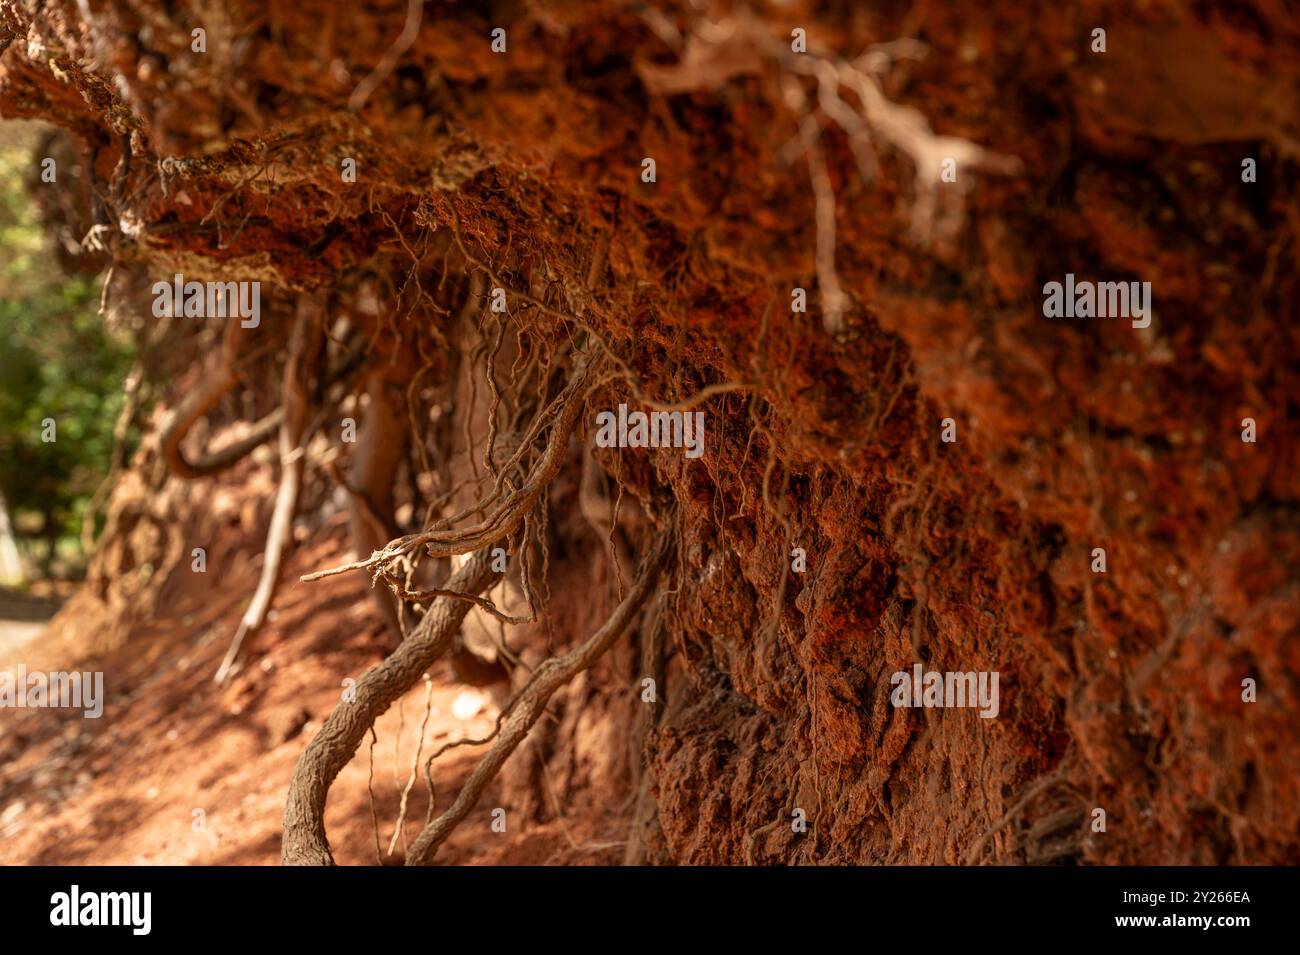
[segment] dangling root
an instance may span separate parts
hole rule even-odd
[[[275,434],[283,422],[284,410],[281,406],[257,422],[246,436],[218,451],[209,453],[194,461],[187,459],[180,446],[194,424],[213,410],[238,382],[239,360],[237,356],[238,323],[228,325],[217,367],[212,374],[204,376],[201,386],[187,397],[168,417],[160,429],[159,444],[161,455],[172,473],[182,478],[192,480],[213,476],[233,466]]]
[[[640,755],[647,751],[650,734],[657,727],[664,712],[663,707],[657,704],[649,706],[641,706],[637,729],[634,738],[634,753],[637,758],[632,763],[635,780],[632,814],[622,864],[632,866],[644,864],[647,847],[647,835],[655,824],[657,808],[654,801],[650,775]],[[647,621],[640,629],[641,659],[641,672],[653,679],[661,698],[666,700],[668,680],[664,622],[666,595],[662,590],[647,612]]]
[[[162,457],[172,474],[188,481],[215,476],[237,464],[278,432],[284,420],[285,408],[281,405],[253,424],[245,436],[216,451],[205,453],[196,460],[188,459],[180,446],[196,422],[211,412],[238,383],[240,369],[265,353],[266,349],[258,349],[243,358],[237,358],[233,333],[239,329],[238,323],[231,323],[217,368],[204,376],[203,383],[167,416],[159,431],[158,445]],[[349,381],[367,356],[365,348],[356,348],[328,375],[328,385]]]
[[[284,549],[290,537],[305,465],[305,441],[311,404],[308,392],[321,358],[321,327],[323,312],[318,303],[304,298],[299,303],[285,380],[282,406],[284,410],[280,431],[281,477],[264,552],[264,562],[258,586],[214,679],[218,683],[223,683],[231,671],[246,636],[261,626],[275,593]]]
[[[582,644],[562,656],[551,658],[539,666],[511,708],[511,715],[502,728],[493,747],[482,759],[451,806],[424,829],[412,845],[407,858],[407,865],[429,864],[439,848],[477,803],[483,792],[541,716],[553,694],[577,674],[590,666],[630,624],[641,607],[656,589],[659,576],[673,550],[674,532],[668,529],[660,533],[642,564],[636,580],[627,595],[605,623]]]
[[[1051,772],[1041,776],[1025,787],[1014,804],[987,830],[974,841],[969,848],[964,859],[964,864],[970,866],[979,864],[983,852],[990,839],[1021,812],[1033,798],[1054,786],[1064,784],[1067,769],[1065,760]]]
[[[351,532],[356,553],[366,553],[382,546],[395,535],[396,525],[394,518],[394,479],[400,462],[405,455],[410,438],[408,410],[405,405],[405,394],[400,382],[412,372],[408,357],[381,357],[368,379],[366,388],[369,399],[360,423],[360,438],[356,446],[350,479],[346,485],[351,501]],[[374,588],[372,593],[377,609],[396,638],[402,639],[402,630],[397,601],[386,589]]]
[[[519,440],[515,450],[502,466],[491,494],[483,500],[421,532],[392,542],[366,559],[301,576],[303,581],[312,581],[358,569],[382,568],[390,561],[423,545],[427,557],[445,557],[479,550],[513,534],[561,468],[568,450],[568,442],[583,408],[586,396],[594,387],[596,365],[582,360],[561,393],[544,411],[540,412]],[[547,444],[522,485],[506,493],[505,480],[521,463],[547,422],[553,422]],[[456,521],[499,501],[486,519],[468,528],[449,529]]]

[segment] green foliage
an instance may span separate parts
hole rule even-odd
[[[130,343],[108,334],[98,312],[98,281],[64,274],[51,253],[27,191],[31,188],[60,188],[55,184],[31,185],[32,169],[39,169],[40,156],[33,156],[29,145],[0,147],[0,487],[17,526],[45,525],[44,536],[78,536],[82,507],[107,472],[112,450],[114,424],[123,400],[120,388],[131,363]],[[42,421],[53,418],[56,422],[57,441],[42,441]]]

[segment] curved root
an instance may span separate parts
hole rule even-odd
[[[475,806],[485,789],[541,716],[553,694],[581,671],[589,667],[628,627],[639,610],[655,590],[659,576],[673,549],[674,534],[671,528],[660,533],[642,564],[636,580],[623,600],[603,625],[582,644],[562,656],[550,658],[535,670],[529,681],[510,708],[511,712],[491,750],[482,758],[452,805],[424,828],[411,847],[407,860],[408,865],[428,864],[455,828]]]
[[[230,323],[224,338],[221,355],[214,373],[205,375],[199,388],[186,397],[168,416],[161,428],[158,441],[162,457],[172,473],[184,479],[193,480],[211,476],[230,468],[268,440],[279,430],[284,414],[283,408],[278,408],[256,423],[249,434],[221,450],[205,454],[196,461],[189,460],[180,447],[195,423],[215,409],[220,402],[238,383],[237,337],[239,328],[238,323]]]
[[[282,862],[286,865],[334,865],[324,825],[324,812],[329,786],[352,757],[378,717],[420,680],[421,674],[447,651],[472,605],[466,601],[442,598],[433,604],[409,636],[380,664],[366,673],[356,684],[354,701],[340,701],[300,758],[291,783],[283,821]],[[448,588],[467,593],[481,593],[493,580],[489,554],[477,553],[448,581]]]
[[[299,303],[285,378],[282,403],[283,413],[279,441],[281,476],[265,547],[263,568],[254,596],[243,616],[225,657],[214,678],[217,683],[223,683],[231,671],[245,638],[262,624],[277,588],[284,549],[290,539],[305,465],[305,439],[309,432],[308,417],[311,407],[309,390],[318,367],[322,351],[321,327],[323,312],[318,303],[304,299]]]

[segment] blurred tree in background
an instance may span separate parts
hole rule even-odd
[[[28,190],[68,188],[73,169],[60,168],[56,183],[40,183],[40,128],[5,122],[0,144],[0,491],[18,537],[46,575],[76,571],[85,561],[79,543],[82,510],[107,473],[113,446],[113,427],[123,402],[122,384],[132,363],[130,338],[111,334],[98,314],[100,279],[66,274],[62,269]],[[57,439],[48,443],[42,439],[44,419],[54,419]]]

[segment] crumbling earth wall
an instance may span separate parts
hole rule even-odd
[[[1281,3],[1002,3],[697,5],[586,3],[225,2],[4,2],[0,4],[0,111],[63,126],[94,170],[96,235],[116,259],[148,275],[261,280],[284,297],[350,291],[358,277],[436,271],[423,241],[463,268],[462,251],[493,263],[557,312],[538,317],[601,337],[638,379],[609,381],[591,400],[589,414],[646,396],[674,403],[706,390],[707,452],[697,461],[672,450],[598,452],[607,480],[652,517],[675,499],[681,536],[663,647],[594,671],[581,699],[632,762],[585,783],[626,804],[644,862],[860,862],[1294,863],[1300,860],[1300,777],[1294,767],[1300,668],[1296,279],[1300,240],[1300,28]],[[999,672],[999,714],[892,707],[890,675],[920,662],[928,669]],[[1042,287],[1069,274],[1101,281],[1150,281],[1155,307],[1147,328],[1125,320],[1045,318]],[[416,303],[399,328],[413,340],[451,326],[439,310]],[[563,527],[576,560],[606,560],[598,537]],[[642,678],[657,664],[662,677],[652,717],[637,708]],[[552,587],[552,606],[582,600],[581,578]],[[951,151],[972,157],[945,183],[941,162]],[[888,105],[917,108],[923,125],[912,129]],[[791,50],[793,29],[806,30],[808,54]],[[807,311],[791,310],[793,288],[807,289]],[[1257,680],[1258,701],[1243,702],[1244,679]]]

